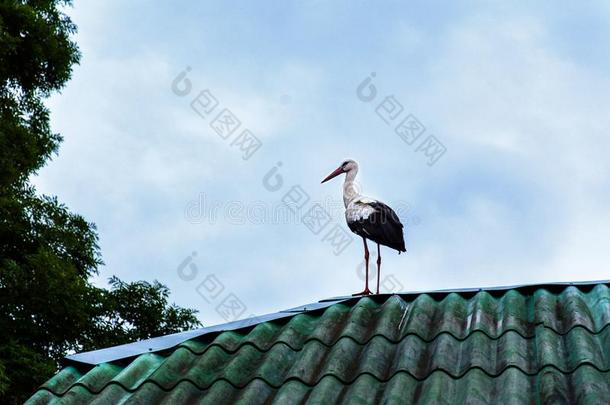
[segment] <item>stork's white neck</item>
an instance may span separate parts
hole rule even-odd
[[[355,178],[357,174],[358,170],[357,168],[353,168],[347,172],[343,186],[343,197],[344,205],[347,209],[348,204],[354,199],[360,196]]]

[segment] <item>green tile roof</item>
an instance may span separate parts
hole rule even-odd
[[[83,363],[71,362],[34,394],[28,404],[133,403],[254,403],[370,404],[443,403],[520,404],[557,403],[610,404],[610,291],[607,283],[573,285],[531,286],[500,290],[387,295],[350,299],[311,311],[294,312],[284,317],[233,330],[203,334],[167,349],[91,366]]]

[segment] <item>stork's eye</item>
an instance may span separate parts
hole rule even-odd
[[[342,167],[345,168],[347,166],[348,162],[346,161],[342,163]]]

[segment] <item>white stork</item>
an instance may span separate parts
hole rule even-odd
[[[368,285],[368,277],[369,252],[367,244],[367,239],[374,241],[378,246],[377,271],[377,294],[379,294],[380,270],[381,265],[380,244],[402,252],[406,252],[403,234],[403,226],[395,212],[387,205],[377,200],[360,195],[355,188],[354,180],[358,172],[358,164],[353,160],[346,160],[334,171],[325,178],[321,184],[343,173],[347,174],[343,186],[343,200],[346,209],[345,213],[348,226],[352,232],[362,237],[364,245],[364,256],[366,264],[366,271],[365,288],[363,292],[353,295],[371,295]]]

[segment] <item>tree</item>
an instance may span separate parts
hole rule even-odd
[[[94,321],[90,326],[81,336],[79,341],[82,350],[91,350],[101,347],[106,347],[173,333],[193,328],[200,325],[193,310],[181,308],[173,304],[168,304],[169,289],[157,281],[150,283],[143,281],[128,283],[112,276],[110,280],[111,290],[99,289],[94,290]]]
[[[0,403],[20,403],[57,370],[58,361],[69,352],[93,349],[199,326],[195,311],[168,304],[169,289],[157,282],[150,284],[145,282],[125,283],[115,278],[111,278],[111,290],[94,287],[89,280],[102,263],[95,226],[50,196],[39,196],[29,180],[57,151],[62,138],[50,130],[49,113],[43,102],[52,93],[61,89],[71,76],[72,68],[80,59],[78,48],[71,38],[76,28],[68,16],[61,12],[61,7],[72,5],[70,0],[0,0],[0,336]]]

